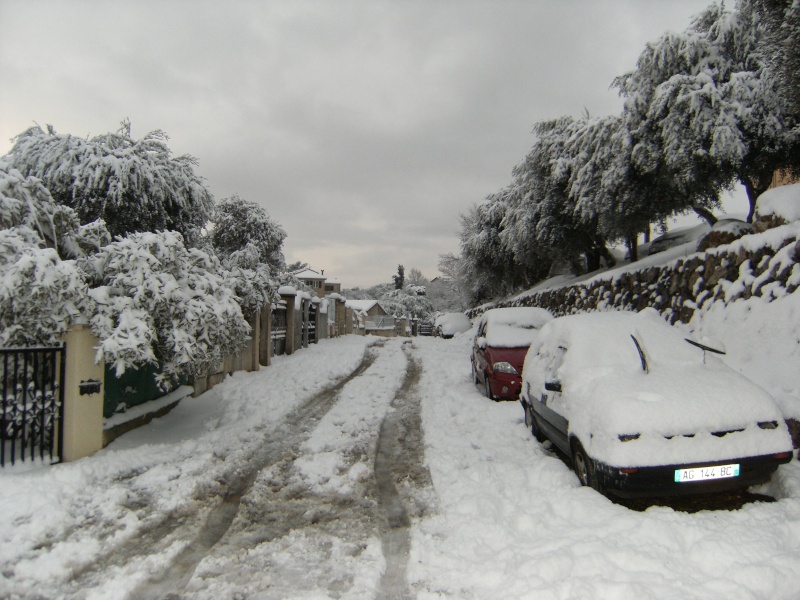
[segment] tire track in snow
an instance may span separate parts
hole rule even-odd
[[[198,564],[222,538],[229,529],[239,511],[243,497],[252,486],[259,472],[280,461],[288,454],[294,454],[316,424],[334,405],[341,390],[351,381],[362,375],[373,363],[378,355],[370,348],[361,365],[351,374],[324,392],[313,397],[289,413],[284,420],[274,429],[250,461],[248,470],[231,473],[227,483],[228,490],[221,503],[212,511],[198,536],[179,553],[167,568],[156,580],[143,583],[129,593],[128,597],[146,600],[151,599],[177,598],[192,576]],[[161,534],[154,532],[152,547],[166,537],[183,523],[166,523]],[[132,555],[122,556],[122,560],[130,560],[157,549],[153,547],[143,548],[138,543]]]
[[[378,504],[385,515],[385,525],[382,529],[381,539],[386,568],[380,583],[378,599],[404,600],[413,598],[406,576],[410,547],[410,509],[416,516],[425,510],[414,493],[417,488],[431,487],[430,474],[423,465],[424,450],[418,386],[422,370],[418,360],[409,356],[409,366],[402,386],[391,405],[394,410],[385,417],[381,424],[375,460],[375,474]]]

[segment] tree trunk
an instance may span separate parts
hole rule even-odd
[[[637,245],[638,236],[634,236],[626,240],[626,244],[628,251],[629,256],[629,260],[631,263],[635,262],[639,260],[638,253],[638,243]]]
[[[717,221],[717,219],[711,211],[703,207],[697,206],[692,206],[692,210],[699,216],[703,219],[712,227]]]

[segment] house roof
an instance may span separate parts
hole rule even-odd
[[[345,301],[345,306],[351,308],[355,310],[367,312],[375,306],[379,302],[376,300],[353,300],[349,299]]]
[[[310,268],[306,268],[301,270],[294,273],[297,278],[303,280],[323,280],[327,283],[336,284],[341,284],[341,281],[335,278],[327,276]]]
[[[307,279],[324,280],[327,278],[318,272],[308,268],[301,270],[293,274],[299,279]]]

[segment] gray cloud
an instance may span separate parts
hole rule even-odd
[[[458,215],[508,183],[512,169],[532,144],[531,125],[540,120],[567,114],[619,112],[621,103],[609,86],[613,77],[633,68],[644,45],[669,29],[684,29],[706,0],[659,2],[444,1],[376,2],[135,2],[32,0],[0,0],[0,155],[10,150],[10,139],[36,121],[76,135],[94,135],[117,128],[120,119],[131,118],[135,137],[158,128],[170,134],[173,152],[194,154],[200,161],[199,170],[218,199],[234,193],[262,204],[289,234],[285,246],[288,260],[302,259],[354,286],[389,281],[399,262],[434,277],[439,254],[457,250]]]

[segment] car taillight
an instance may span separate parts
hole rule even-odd
[[[620,472],[618,473],[625,474],[633,474],[638,472],[638,468],[621,468],[617,470]]]
[[[783,452],[781,453],[777,453],[773,455],[773,459],[774,458],[778,460],[784,460],[793,456],[793,452]]]

